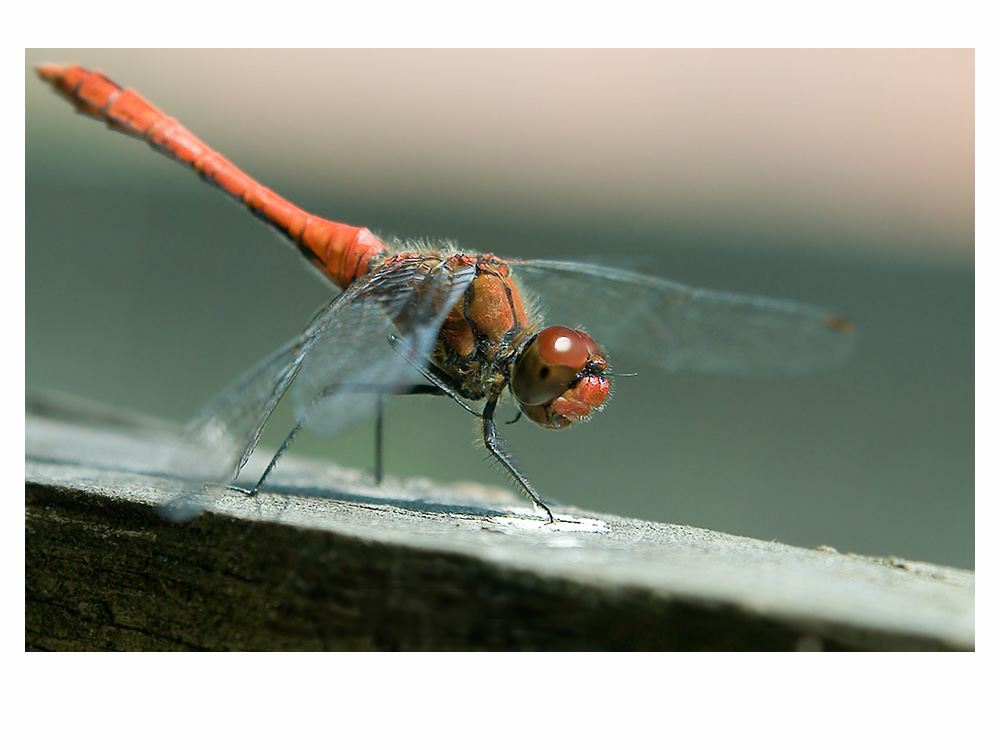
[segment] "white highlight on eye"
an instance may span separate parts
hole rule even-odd
[[[569,351],[572,346],[572,342],[568,336],[559,336],[554,343],[554,349],[560,353]]]

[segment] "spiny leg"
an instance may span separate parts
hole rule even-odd
[[[385,415],[385,395],[425,395],[450,396],[451,394],[443,390],[436,384],[430,383],[428,384],[416,384],[411,386],[405,391],[387,394],[384,390],[378,392],[376,404],[376,413],[374,443],[375,454],[374,458],[373,477],[376,485],[380,485],[384,477],[384,437]]]
[[[487,448],[519,485],[524,492],[530,497],[534,504],[548,515],[549,523],[554,523],[554,517],[550,509],[543,503],[538,494],[526,479],[514,465],[512,459],[501,446],[494,419],[494,414],[500,395],[496,394],[487,401],[482,414],[483,438]]]
[[[383,478],[383,451],[384,439],[383,435],[384,421],[384,395],[380,393],[377,397],[376,409],[374,457],[373,477],[376,485],[381,485]]]
[[[264,483],[272,472],[282,456],[288,449],[302,427],[304,423],[304,419],[299,419],[291,431],[271,459],[268,465],[254,486],[249,490],[230,484],[227,489],[235,490],[250,497],[255,497],[259,492]]]
[[[444,374],[440,372],[433,363],[419,360],[405,341],[394,335],[389,335],[388,340],[391,347],[419,373],[430,382],[439,395],[446,395],[450,397],[465,410],[475,416],[480,418],[484,416],[468,405],[457,392]]]
[[[528,481],[514,465],[512,459],[501,446],[494,419],[494,415],[500,396],[500,391],[491,396],[481,414],[465,403],[452,386],[446,376],[437,369],[433,363],[426,363],[417,358],[405,341],[391,334],[388,339],[393,349],[428,380],[440,395],[448,395],[467,411],[482,420],[484,442],[487,448],[533,502],[535,506],[545,511],[549,519],[549,523],[554,523],[554,516]],[[520,413],[510,422],[515,422],[520,417]]]
[[[388,394],[395,395],[449,395],[433,384],[416,384],[401,392],[392,391],[383,386],[362,384],[352,384],[344,385],[338,384],[325,387],[314,401],[319,401],[335,392],[376,393],[375,454],[373,473],[375,484],[381,484],[384,475],[383,462],[384,397]],[[305,417],[298,419],[293,427],[271,459],[268,465],[254,486],[249,490],[229,483],[228,489],[234,490],[250,497],[256,496],[280,459],[288,449],[305,423]]]

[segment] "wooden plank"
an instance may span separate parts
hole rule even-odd
[[[38,650],[295,649],[586,649],[974,649],[974,572],[928,564],[804,549],[705,530],[602,515],[554,504],[559,523],[547,526],[523,499],[500,490],[393,481],[375,488],[364,475],[288,456],[275,477],[277,490],[252,500],[230,492],[212,510],[184,523],[170,522],[159,511],[181,486],[159,468],[171,434],[158,425],[111,412],[34,406],[26,419],[26,649]]]

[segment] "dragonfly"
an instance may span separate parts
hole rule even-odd
[[[823,308],[784,300],[702,289],[646,274],[589,263],[552,260],[524,260],[465,250],[453,241],[396,240],[309,213],[259,183],[131,89],[124,89],[100,73],[74,65],[41,65],[36,72],[84,114],[105,122],[109,128],[145,140],[152,148],[189,167],[205,181],[241,202],[250,212],[285,235],[339,292],[302,331],[212,400],[188,425],[183,440],[187,455],[194,457],[186,470],[206,486],[233,488],[279,402],[290,392],[297,418],[294,427],[248,495],[257,493],[302,426],[309,422],[331,433],[377,413],[377,442],[380,446],[382,400],[386,395],[427,393],[446,396],[479,420],[483,446],[551,524],[556,518],[507,450],[497,429],[497,406],[508,393],[523,416],[544,428],[558,430],[586,421],[607,405],[615,376],[604,347],[633,353],[668,374],[683,371],[745,375],[794,375],[840,366],[850,358],[855,340],[852,322]],[[381,481],[381,451],[377,448],[375,478]]]

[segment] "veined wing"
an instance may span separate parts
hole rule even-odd
[[[617,352],[635,354],[671,372],[684,371],[730,374],[798,374],[842,365],[851,357],[857,338],[849,321],[821,308],[795,302],[695,288],[661,278],[586,263],[535,260],[508,261],[529,290],[536,294],[547,325],[582,326],[607,352],[613,363]]]
[[[319,432],[331,434],[373,413],[377,396],[405,390],[408,385],[426,382],[417,370],[387,341],[392,334],[402,339],[403,347],[419,360],[428,359],[444,319],[459,300],[476,273],[473,266],[457,266],[442,258],[408,258],[394,261],[362,280],[357,291],[351,286],[352,301],[332,315],[320,313],[310,326],[310,348],[292,388],[297,417]]]
[[[402,390],[415,381],[413,367],[390,346],[387,338],[394,333],[416,355],[428,356],[445,316],[457,302],[474,275],[473,267],[455,267],[443,261],[427,261],[414,258],[391,261],[352,285],[317,314],[301,334],[270,355],[206,405],[187,428],[172,466],[177,474],[193,482],[199,489],[179,499],[171,515],[182,518],[194,515],[202,501],[200,486],[223,487],[231,484],[256,447],[269,417],[291,387],[297,418],[330,434],[346,427],[374,411],[377,395]]]

